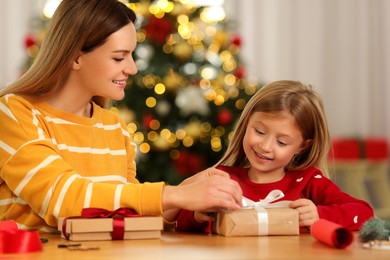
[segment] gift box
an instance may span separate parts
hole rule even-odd
[[[59,218],[58,227],[61,232],[62,230],[62,237],[72,241],[90,241],[103,240],[154,239],[159,239],[161,236],[161,232],[163,229],[163,220],[161,216],[145,216],[134,214],[118,214],[118,210],[113,212],[109,212],[102,216],[102,214],[96,214],[92,216],[86,216],[84,208],[82,215],[79,217]],[[105,210],[97,209],[101,212]],[[87,209],[91,211],[96,209]]]
[[[282,201],[275,203],[270,203],[284,196],[282,192],[278,190],[275,190],[268,195],[266,199],[255,202],[245,198],[243,202],[244,207],[238,210],[232,211],[223,210],[218,213],[213,224],[213,232],[225,236],[255,236],[278,235],[299,235],[299,211],[287,207],[289,201]]]
[[[266,209],[266,212],[259,213],[256,209],[244,209],[246,208],[234,211],[222,211],[217,214],[217,218],[214,223],[213,232],[225,236],[243,236],[288,235],[299,235],[299,215],[297,210],[286,208],[274,208]]]

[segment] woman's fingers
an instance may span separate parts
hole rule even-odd
[[[168,186],[164,187],[163,198],[163,206],[164,210],[172,208],[181,208],[196,211],[200,211],[211,208],[239,209],[242,205],[242,191],[238,183],[230,178],[229,175],[216,169],[211,168],[192,177],[178,186]]]

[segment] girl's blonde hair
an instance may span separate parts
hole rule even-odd
[[[44,100],[56,94],[66,80],[70,72],[72,62],[79,56],[81,52],[87,53],[104,44],[108,36],[117,31],[124,26],[131,22],[135,22],[136,17],[134,12],[122,3],[116,0],[63,0],[57,9],[51,20],[39,53],[33,64],[28,71],[12,84],[0,91],[0,96],[10,93],[16,94],[39,101]],[[103,97],[93,97],[92,101],[105,108],[110,102]]]
[[[310,166],[314,166],[322,170],[325,175],[329,176],[327,164],[327,158],[330,147],[331,141],[323,104],[321,97],[313,90],[311,85],[305,85],[297,81],[282,80],[273,82],[261,88],[248,102],[235,126],[233,134],[226,152],[218,164],[229,166],[242,167],[249,167],[249,161],[248,161],[243,148],[243,140],[249,120],[252,114],[256,112],[275,113],[286,111],[292,115],[302,133],[304,140],[311,140],[311,144],[294,159],[286,168],[287,171],[296,170],[303,170]]]

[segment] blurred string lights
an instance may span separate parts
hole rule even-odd
[[[245,92],[249,97],[257,90],[258,84],[257,80],[249,80],[243,85],[244,69],[238,65],[237,57],[242,39],[238,37],[231,39],[225,29],[220,29],[220,23],[224,21],[226,15],[223,7],[224,1],[198,1],[184,0],[178,1],[158,0],[151,3],[147,1],[141,1],[134,3],[127,3],[138,15],[138,46],[136,52],[136,63],[141,75],[139,84],[154,90],[156,92],[145,99],[146,105],[149,109],[156,109],[158,115],[169,113],[171,108],[164,99],[157,98],[167,92],[175,92],[176,96],[175,103],[183,117],[196,113],[200,116],[207,116],[210,112],[207,103],[212,102],[217,106],[222,107],[227,100],[235,100],[235,106],[240,112],[246,104],[246,100],[238,97],[240,93],[240,88],[245,88]],[[152,149],[169,150],[173,160],[179,156],[178,150],[172,149],[180,146],[191,147],[198,141],[209,144],[214,152],[222,151],[224,140],[221,138],[227,135],[225,125],[231,125],[234,118],[229,109],[220,111],[218,122],[201,121],[193,117],[185,124],[177,128],[162,128],[165,124],[159,121],[158,116],[151,117],[146,127],[151,129],[145,133],[130,115],[129,131],[133,134],[135,142],[139,144],[139,150],[146,155]],[[164,54],[175,56],[176,61],[182,63],[181,68],[168,70],[166,75],[158,75],[146,72],[151,65],[151,59],[155,54],[156,48],[150,42],[152,38],[160,44]],[[151,16],[157,17],[159,25],[164,22],[163,18],[167,15],[176,17],[177,31],[169,27],[158,27],[159,32],[154,32],[150,27]],[[200,15],[194,17],[194,13],[201,7]],[[213,127],[212,123],[220,123]],[[150,21],[145,26],[145,20]],[[167,33],[161,33],[165,28]]]
[[[200,144],[209,148],[198,156],[209,157],[214,153],[219,158],[230,136],[234,122],[250,98],[260,86],[256,78],[246,76],[246,71],[239,59],[241,39],[227,22],[224,6],[224,0],[139,0],[137,1],[121,1],[137,13],[137,47],[134,53],[134,57],[139,73],[130,79],[126,91],[125,100],[110,109],[122,117],[128,125],[128,129],[138,147],[137,160],[143,160],[152,152],[168,154],[171,161],[179,160],[186,149],[193,149]],[[29,35],[26,39],[27,54],[33,59],[39,51],[39,43],[43,36],[45,26],[41,26],[40,32],[35,35]],[[61,0],[47,0],[43,9],[44,21],[49,21]],[[195,172],[208,165],[199,165],[199,169],[191,169]],[[189,160],[194,158],[185,157]]]
[[[51,19],[54,13],[61,1],[62,0],[47,0],[44,6],[43,10],[43,14],[46,18]]]
[[[207,9],[203,15],[205,16],[204,18],[210,21],[215,21],[217,22],[223,20],[225,17],[225,13],[223,8],[224,0],[180,0],[181,3],[190,6],[207,6],[211,7]],[[163,0],[158,0],[150,7],[150,13],[154,14],[157,17],[163,17],[165,13],[171,12],[174,8],[175,3],[173,1]],[[43,13],[45,17],[50,19],[54,13],[61,1],[62,0],[46,0],[43,10]],[[131,7],[130,1],[122,0],[118,0],[124,3]]]

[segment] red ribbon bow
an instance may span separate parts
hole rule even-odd
[[[125,208],[120,208],[116,210],[112,211],[100,208],[83,208],[82,212],[80,217],[69,217],[72,218],[113,218],[113,225],[112,240],[123,240],[124,238],[125,228],[124,217],[135,217],[140,216],[133,209]],[[66,239],[70,240],[69,239],[70,234],[66,233],[66,218],[62,225],[62,231]]]
[[[38,231],[19,230],[15,222],[11,221],[4,221],[0,223],[0,254],[13,253],[25,253],[42,251],[42,243],[39,236]]]

